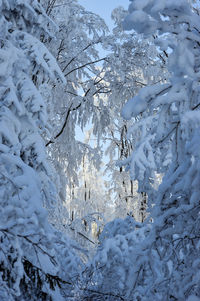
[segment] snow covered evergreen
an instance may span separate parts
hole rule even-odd
[[[41,41],[50,36],[50,29],[55,27],[52,21],[48,18],[40,4],[35,0],[22,1],[18,0],[1,0],[0,5],[0,95],[1,100],[0,107],[0,237],[1,244],[0,249],[0,300],[18,300],[62,300],[58,284],[59,275],[63,281],[68,281],[76,272],[81,261],[75,256],[71,242],[52,228],[49,224],[45,207],[53,206],[57,198],[55,188],[51,180],[51,170],[46,160],[44,143],[42,136],[47,129],[47,117],[45,104],[38,90],[39,85],[50,78],[59,80],[64,82],[65,80],[54,58]],[[58,263],[62,257],[62,266]]]
[[[200,69],[199,52],[199,38],[200,28],[199,23],[200,19],[198,14],[191,7],[186,0],[177,2],[173,1],[132,1],[129,10],[130,14],[124,21],[125,29],[133,28],[140,33],[157,35],[155,42],[158,47],[169,55],[168,68],[171,75],[169,82],[162,85],[158,85],[141,90],[137,97],[129,101],[122,111],[125,118],[135,117],[143,112],[144,123],[148,118],[152,119],[145,134],[141,136],[141,140],[136,150],[132,155],[128,164],[132,175],[136,177],[147,190],[151,190],[148,183],[153,171],[163,174],[163,180],[156,194],[149,194],[155,198],[150,198],[149,206],[153,225],[148,253],[149,260],[145,264],[150,267],[158,262],[156,270],[152,269],[152,285],[147,291],[149,296],[155,296],[159,300],[169,300],[173,298],[179,300],[186,300],[191,293],[200,297],[200,291],[199,278],[200,274],[199,255],[200,229],[199,178],[200,174],[199,165],[200,160],[199,151],[199,120],[200,116],[199,105],[199,74]],[[137,153],[138,155],[141,159],[137,162]],[[149,262],[153,255],[154,261]],[[130,136],[134,132],[130,130]]]
[[[199,182],[200,176],[199,133],[200,127],[199,120],[200,116],[199,87],[200,63],[199,59],[200,33],[200,17],[186,0],[176,1],[166,0],[132,0],[129,9],[129,14],[124,21],[124,27],[129,30],[133,29],[147,37],[153,35],[157,46],[168,58],[168,69],[171,76],[167,82],[143,88],[135,98],[129,100],[122,110],[123,117],[128,120],[133,118],[134,122],[128,133],[128,137],[133,140],[136,131],[140,128],[140,138],[130,157],[121,163],[129,169],[132,179],[139,181],[139,190],[148,193],[149,216],[143,225],[132,225],[133,230],[126,234],[122,229],[118,232],[112,230],[115,235],[105,235],[103,241],[90,268],[92,279],[89,285],[100,289],[104,292],[115,295],[109,300],[163,300],[199,300],[200,296],[200,223]],[[157,192],[153,187],[153,181],[158,173],[163,178]],[[120,226],[127,227],[126,219]]]

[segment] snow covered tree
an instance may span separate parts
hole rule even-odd
[[[115,27],[112,34],[107,38],[107,48],[110,51],[107,59],[103,64],[105,72],[104,78],[108,84],[110,91],[106,96],[107,105],[109,109],[110,122],[107,129],[107,134],[102,138],[108,146],[106,152],[109,159],[106,171],[111,175],[108,181],[108,187],[115,199],[116,205],[116,212],[117,216],[123,217],[131,212],[138,221],[144,220],[146,215],[146,194],[141,190],[137,194],[137,183],[131,179],[123,166],[116,166],[116,161],[127,159],[130,155],[135,147],[139,138],[139,131],[134,137],[134,142],[127,138],[127,130],[131,122],[123,120],[120,112],[127,99],[131,98],[137,94],[138,90],[142,87],[164,81],[168,77],[162,56],[156,49],[152,42],[153,38],[143,39],[134,32],[123,32],[122,23],[127,11],[119,7],[114,10],[112,14],[115,23]]]
[[[95,169],[88,159],[86,155],[83,158],[82,166],[80,166],[80,170],[78,174],[79,182],[79,186],[73,185],[67,191],[67,195],[66,206],[70,214],[70,218],[68,222],[70,229],[73,229],[77,239],[81,245],[88,248],[95,247],[99,233],[105,224],[104,217],[107,208],[106,207],[109,201],[106,197],[106,193],[103,178],[102,171]]]
[[[200,258],[200,224],[199,181],[200,177],[199,134],[200,125],[199,80],[200,62],[199,58],[200,36],[200,19],[197,13],[198,7],[191,7],[191,2],[184,0],[179,1],[163,0],[132,0],[129,9],[129,14],[124,21],[124,27],[128,30],[133,29],[146,37],[154,35],[156,45],[168,58],[167,65],[170,77],[165,83],[143,88],[134,98],[129,100],[122,110],[122,114],[125,119],[134,118],[134,122],[128,133],[130,140],[134,138],[139,129],[139,139],[131,155],[122,164],[130,170],[131,178],[138,181],[139,189],[148,193],[148,206],[149,216],[144,225],[134,224],[128,228],[128,233],[122,231],[127,223],[126,219],[121,225],[120,230],[113,230],[111,235],[108,239],[104,236],[103,243],[95,257],[89,272],[92,277],[89,287],[95,287],[94,282],[98,283],[97,287],[110,294],[110,300],[168,300],[200,300]],[[159,186],[158,190],[154,189],[154,183],[157,175],[161,176],[162,182]],[[112,224],[116,229],[119,224]]]
[[[73,252],[70,241],[52,228],[48,222],[47,212],[43,207],[53,206],[57,197],[55,188],[51,180],[52,172],[45,157],[45,145],[42,137],[48,128],[46,106],[38,90],[40,84],[51,79],[58,79],[65,82],[64,77],[54,58],[41,41],[53,37],[50,32],[57,28],[48,17],[38,1],[34,0],[23,1],[19,0],[1,0],[0,5],[0,96],[1,101],[0,106],[0,217],[0,300],[63,300],[59,290],[59,275],[62,279],[61,285],[67,281],[77,270],[80,261]],[[62,266],[58,263],[62,257]]]
[[[78,180],[76,172],[79,168],[85,153],[87,153],[94,165],[98,166],[100,161],[99,150],[91,148],[77,140],[77,126],[83,129],[93,118],[98,124],[98,132],[105,127],[105,123],[100,115],[100,109],[104,110],[103,104],[97,106],[94,100],[96,94],[101,93],[104,88],[100,84],[100,64],[105,58],[99,56],[96,46],[101,43],[107,29],[107,27],[104,22],[99,16],[87,11],[75,1],[63,0],[52,1],[50,15],[59,27],[56,44],[53,40],[48,42],[48,46],[56,56],[59,65],[65,77],[66,82],[64,87],[58,83],[54,84],[50,83],[40,88],[48,102],[49,118],[52,126],[52,130],[46,138],[46,146],[51,159],[56,169],[61,176],[61,197],[64,202],[66,195],[66,184],[70,185],[72,182],[77,186]],[[46,90],[51,90],[51,93],[46,93]],[[65,180],[65,174],[67,174],[67,179]]]
[[[56,45],[53,39],[48,44],[57,58],[61,68],[65,74],[66,84],[64,88],[59,84],[46,83],[39,89],[48,101],[49,118],[52,125],[52,130],[48,136],[46,145],[51,159],[56,170],[60,175],[60,196],[62,200],[68,199],[66,185],[70,187],[77,187],[79,180],[78,171],[85,153],[90,159],[90,163],[99,168],[102,157],[102,144],[109,139],[113,140],[113,136],[120,130],[121,140],[118,150],[121,155],[127,153],[121,144],[127,143],[125,132],[126,126],[119,113],[125,99],[132,97],[136,92],[138,88],[146,84],[147,79],[152,82],[161,78],[160,72],[161,68],[160,61],[156,60],[156,50],[149,41],[138,41],[135,34],[124,33],[121,24],[125,11],[120,8],[112,13],[116,23],[116,27],[113,34],[108,34],[106,25],[100,17],[86,10],[75,1],[58,0],[53,2],[49,12],[59,26],[59,32]],[[98,138],[96,147],[86,144],[77,140],[77,124],[84,132],[88,122],[93,125],[93,135]],[[129,190],[133,191],[134,183],[120,180],[117,185],[119,193],[116,201],[119,203],[125,201]],[[99,44],[106,49],[106,55],[101,59],[95,46]],[[117,145],[112,142],[108,152],[111,158],[114,152],[109,150]],[[124,175],[123,166],[118,174],[118,179]],[[117,125],[112,122],[116,117],[120,120]],[[115,163],[112,158],[110,162],[112,168]],[[125,156],[119,155],[120,160]],[[115,168],[113,175],[117,173]],[[113,177],[113,183],[117,183]],[[134,76],[134,87],[132,82]],[[70,51],[75,48],[75,52]]]

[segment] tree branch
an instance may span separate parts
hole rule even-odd
[[[76,233],[86,239],[90,242],[95,245],[95,242],[94,242],[87,237],[87,236],[80,232],[76,232]],[[75,231],[75,229],[71,227],[69,228],[73,231]]]
[[[52,0],[50,3],[50,0],[48,6],[46,10],[46,14],[49,16],[53,8],[56,1],[57,0]]]
[[[80,51],[79,51],[77,55],[72,58],[63,69],[62,72],[64,72],[67,68],[80,54],[86,50],[91,46],[98,43],[98,42],[94,43],[90,43],[84,48]]]
[[[8,233],[4,235],[8,235],[8,234],[10,235],[19,237],[24,239],[34,246],[38,248],[41,252],[42,250],[42,253],[48,256],[51,260],[54,265],[57,265],[57,263],[54,257],[51,255],[40,246],[39,245],[39,244],[32,241],[28,236],[15,233],[13,233],[7,229],[0,229],[1,232],[6,233]]]
[[[65,73],[65,77],[66,77],[70,74],[75,71],[83,68],[89,65],[94,64],[98,62],[103,61],[107,58],[105,57],[91,62],[86,63],[80,66],[73,69],[66,74]]]
[[[72,103],[70,107],[68,110],[66,115],[65,120],[61,129],[55,137],[53,138],[54,139],[49,141],[48,141],[45,146],[47,147],[48,146],[53,143],[55,142],[53,140],[54,140],[57,139],[63,132],[65,128],[71,111]]]
[[[71,286],[75,285],[73,283],[62,279],[59,276],[50,274],[51,273],[46,273],[40,268],[34,265],[29,261],[25,258],[24,259],[23,257],[22,262],[25,266],[26,264],[31,266],[32,268],[37,270],[41,272],[45,276],[47,280],[52,281],[52,280],[59,286],[57,287],[61,287],[61,284],[66,284]],[[85,291],[86,292],[95,294],[105,296],[111,296],[119,299],[123,301],[125,301],[125,300],[122,296],[113,294],[114,293],[106,293],[91,289],[83,288],[79,288],[81,291]]]

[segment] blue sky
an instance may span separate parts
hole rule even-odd
[[[79,0],[78,2],[88,10],[100,15],[106,22],[106,23],[110,28],[112,25],[111,18],[110,16],[113,9],[119,6],[122,6],[126,8],[127,9],[130,2],[128,1],[130,0]]]

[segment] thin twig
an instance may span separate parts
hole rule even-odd
[[[98,62],[103,61],[107,58],[105,57],[91,62],[86,63],[80,66],[73,69],[66,74],[65,73],[65,77],[66,77],[70,74],[75,71],[83,68],[89,65],[94,64]]]

